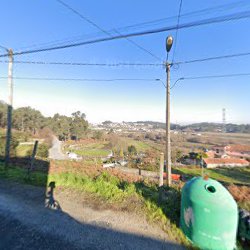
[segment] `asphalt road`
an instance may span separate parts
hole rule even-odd
[[[52,147],[49,150],[49,158],[55,160],[63,160],[67,159],[67,156],[64,154],[63,153],[61,148],[62,146],[62,142],[58,140],[59,139],[55,136],[54,135],[52,143]]]

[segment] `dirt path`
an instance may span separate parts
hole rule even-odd
[[[63,160],[67,159],[67,156],[64,154],[63,153],[61,149],[62,144],[61,140],[60,142],[56,136],[54,136],[53,139],[52,144],[53,144],[52,146],[49,150],[49,158],[55,160]]]
[[[4,180],[0,180],[0,232],[1,238],[0,245],[0,249],[184,249],[183,247],[169,241],[163,231],[156,226],[149,225],[144,218],[140,218],[134,214],[129,214],[125,212],[121,212],[108,210],[98,210],[94,209],[76,194],[75,195],[68,191],[59,190],[55,192],[54,197],[60,205],[61,211],[44,208],[45,190],[41,188],[13,183]]]

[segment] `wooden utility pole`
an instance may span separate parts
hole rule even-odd
[[[171,65],[168,61],[168,56],[173,44],[173,38],[172,36],[168,36],[166,40],[166,49],[167,53],[166,70],[167,75],[166,84],[166,157],[167,178],[167,185],[170,186],[171,186],[172,182],[171,169],[171,150],[170,131],[170,69]]]
[[[162,187],[163,185],[163,179],[164,165],[164,153],[161,153],[160,156],[160,163],[159,178],[159,187]]]
[[[8,51],[9,62],[8,69],[8,82],[9,96],[7,106],[8,104],[7,111],[7,125],[6,140],[5,159],[5,168],[7,169],[9,164],[10,156],[10,151],[11,137],[12,119],[13,100],[13,51],[14,50],[10,49]]]
[[[171,186],[172,182],[171,177],[171,150],[170,131],[170,67],[171,65],[167,61],[166,66],[167,79],[166,84],[166,160],[167,178],[167,185],[170,186]]]

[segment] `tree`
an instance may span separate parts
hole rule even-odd
[[[179,149],[176,148],[172,150],[171,157],[171,161],[174,163],[179,162],[181,159],[183,155],[183,152]]]
[[[100,140],[103,136],[103,132],[99,130],[98,131],[94,131],[93,136],[94,139]]]
[[[129,155],[132,155],[130,156],[135,155],[137,154],[137,150],[135,146],[134,145],[130,145],[129,147],[128,145],[128,151]]]
[[[71,130],[71,135],[73,138],[74,136],[76,140],[83,138],[88,127],[88,122],[85,120],[86,116],[85,114],[80,112],[81,111],[77,111],[77,112],[72,113],[72,118],[71,127],[70,132]]]
[[[16,128],[17,130],[33,132],[31,133],[36,134],[38,129],[40,129],[44,126],[45,122],[45,119],[43,115],[42,115],[40,111],[33,109],[30,107],[24,107],[16,109],[13,112],[13,128]]]
[[[124,154],[123,149],[120,149],[119,157],[120,156],[122,158],[124,158]]]

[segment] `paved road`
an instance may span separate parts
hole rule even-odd
[[[69,158],[64,154],[63,153],[61,148],[62,146],[62,142],[58,140],[59,139],[55,136],[53,137],[52,146],[49,151],[49,157],[50,159],[59,160],[64,160]]]
[[[56,211],[44,207],[45,190],[41,188],[18,184],[7,181],[0,180],[0,250],[12,249],[27,250],[32,249],[36,250],[41,249],[126,249],[177,249],[175,250],[184,249],[183,247],[171,242],[134,234],[119,230],[112,226],[105,226],[106,217],[102,215],[101,220],[97,215],[98,212],[100,217],[105,210],[93,210],[95,215],[94,217],[97,223],[94,224],[89,221],[85,221],[81,218],[81,214],[88,217],[93,213],[88,213],[86,209],[78,210],[83,206],[78,195],[75,200],[68,200],[65,193],[60,197],[56,197],[60,203],[64,198],[68,204],[61,202],[62,211]],[[127,216],[124,215],[120,223],[127,220]],[[80,212],[77,217],[73,215],[79,210]],[[147,231],[151,232],[150,226],[148,226]],[[66,210],[69,205],[71,210]],[[134,224],[130,222],[130,227]]]

